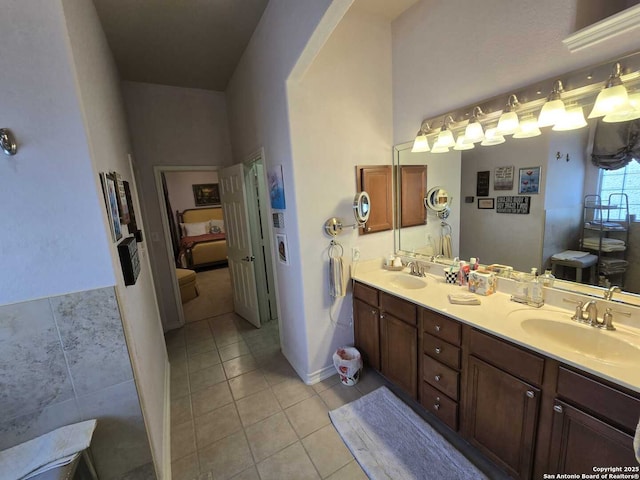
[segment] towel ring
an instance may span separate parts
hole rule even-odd
[[[344,252],[344,249],[342,245],[334,240],[333,239],[330,243],[329,250],[329,257],[332,258],[337,258],[343,256]],[[335,256],[335,252],[339,249],[339,254]]]

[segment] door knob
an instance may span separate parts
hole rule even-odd
[[[435,375],[434,380],[435,378],[435,381],[439,382],[441,379],[441,375]]]
[[[536,397],[535,396],[535,393],[532,391],[530,390],[526,392],[527,397],[532,398]]]
[[[242,261],[251,262],[255,260],[255,256],[251,255],[252,256],[247,256],[243,258],[242,257]]]
[[[553,410],[558,413],[563,413],[563,407],[560,405],[554,405]]]
[[[438,354],[442,353],[441,352],[441,348],[440,347],[436,347],[435,349],[435,353]]]

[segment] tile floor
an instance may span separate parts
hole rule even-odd
[[[385,383],[376,372],[366,370],[356,387],[343,386],[336,375],[314,386],[307,386],[301,381],[280,351],[277,324],[273,322],[258,330],[232,312],[189,324],[165,335],[171,366],[171,439],[173,480],[244,479],[278,480],[295,479],[363,479],[367,478],[342,441],[330,421],[327,412],[353,400]]]

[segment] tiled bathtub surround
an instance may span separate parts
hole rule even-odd
[[[126,344],[114,288],[109,287],[0,307],[0,429],[0,449],[4,449],[38,436],[61,426],[91,418],[98,418],[98,425],[93,437],[92,452],[100,478],[106,480],[122,478],[125,474],[151,462],[151,455]]]

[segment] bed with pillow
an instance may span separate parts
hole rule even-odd
[[[178,265],[183,268],[195,269],[227,263],[227,248],[222,209],[221,207],[189,209],[177,213],[180,229],[180,250],[178,258]]]

